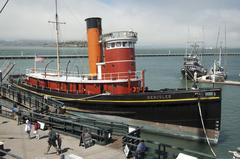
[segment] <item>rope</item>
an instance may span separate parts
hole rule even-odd
[[[0,11],[0,15],[4,9],[9,1],[10,0],[7,0]]]
[[[216,154],[213,149],[211,145],[208,137],[206,132],[205,125],[203,120],[201,108],[200,101],[200,97],[199,95],[198,104],[199,113],[201,121],[201,122],[205,136],[208,144],[211,151],[214,156],[215,158],[216,156]]]

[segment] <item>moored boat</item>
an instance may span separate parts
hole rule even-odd
[[[199,46],[195,41],[191,46],[191,50],[190,52],[186,52],[186,54],[184,58],[184,64],[182,69],[181,70],[181,71],[183,78],[186,78],[190,80],[194,80],[194,75],[195,73],[197,77],[199,77],[203,76],[207,74],[207,70],[205,69],[201,63],[200,59],[198,54]]]
[[[208,74],[213,81],[225,81],[227,78],[227,74],[222,65],[222,47],[220,47],[219,58],[216,62],[215,60],[213,66],[210,70]]]
[[[217,143],[219,135],[221,122],[221,89],[215,88],[193,89],[172,89],[148,90],[145,84],[144,70],[136,71],[135,54],[135,44],[137,41],[137,33],[132,31],[123,31],[107,33],[102,35],[101,18],[94,17],[86,19],[88,40],[89,74],[72,73],[67,70],[63,72],[60,69],[59,60],[57,60],[57,71],[47,71],[47,65],[44,69],[32,68],[27,70],[26,74],[22,75],[12,75],[9,79],[10,83],[19,88],[37,94],[57,99],[64,102],[66,106],[75,108],[83,112],[110,115],[114,115],[133,119],[159,123],[164,124],[165,128],[172,127],[181,127],[181,131],[192,136],[196,136],[202,139],[209,138],[212,143]],[[57,49],[57,55],[59,55],[59,49]],[[59,23],[56,18],[56,25]],[[207,134],[204,134],[205,127]],[[204,121],[202,124],[201,119]]]

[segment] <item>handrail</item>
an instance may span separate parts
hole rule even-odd
[[[105,34],[101,36],[101,40],[104,42],[113,40],[122,39],[133,39],[131,40],[137,41],[137,33],[132,31],[119,31],[117,32],[113,32]]]
[[[167,159],[170,153],[174,155],[180,151],[180,152],[187,153],[187,154],[199,156],[199,157],[209,159],[216,159],[216,157],[212,156],[212,155],[196,151],[188,149],[187,149],[173,145],[166,144],[151,140],[144,140],[144,142],[147,146],[149,151],[145,152],[146,156],[151,155],[153,154],[149,153],[150,149],[155,151],[153,153],[158,155],[158,159],[161,159],[163,156],[163,159]],[[142,139],[141,137],[138,137],[134,135],[128,134],[123,137],[123,146],[125,146],[127,144],[133,153],[135,152],[137,145]]]
[[[107,73],[103,73],[102,75],[102,79],[100,80],[113,80],[124,79],[128,79],[130,75],[131,80],[132,79],[140,79],[142,78],[142,74],[141,71],[133,71],[131,72],[123,72]],[[57,71],[52,69],[48,69],[48,72],[45,74],[44,70],[40,68],[41,69],[37,68],[38,69],[26,69],[26,74],[34,73],[38,73],[44,75],[45,77],[49,75],[50,76],[57,75]],[[89,80],[93,79],[94,75],[90,74],[80,74],[77,72],[69,72],[68,74],[68,78],[71,77],[79,78],[81,80]],[[66,72],[61,71],[60,73],[61,77],[66,76]],[[97,76],[96,74],[95,76]]]

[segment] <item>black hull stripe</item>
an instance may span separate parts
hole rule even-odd
[[[204,100],[218,100],[221,98],[219,97],[207,97],[195,98],[191,98],[173,99],[168,99],[150,100],[99,100],[83,99],[64,97],[57,96],[44,93],[39,93],[35,91],[27,89],[21,86],[13,84],[17,87],[36,94],[44,96],[50,96],[57,99],[64,101],[78,101],[93,102],[100,103],[98,102],[105,103],[164,103],[175,102],[192,101]]]

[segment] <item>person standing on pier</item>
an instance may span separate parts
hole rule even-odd
[[[57,133],[57,144],[59,153],[61,153],[61,151],[62,139],[59,133]]]
[[[135,154],[135,159],[143,159],[145,155],[146,147],[144,143],[144,140],[141,140],[137,146],[137,148]]]
[[[27,118],[25,127],[25,131],[28,135],[29,140],[30,139],[30,135],[32,126],[30,120],[29,121]]]
[[[38,139],[39,141],[40,137],[39,133],[40,125],[37,120],[34,124],[34,132],[36,139]]]
[[[56,132],[51,128],[53,127],[49,126],[48,141],[48,145],[47,152],[44,154],[48,154],[49,151],[52,145],[56,150],[58,155],[59,153],[59,149],[57,147],[56,143],[57,137]]]
[[[17,120],[17,114],[19,109],[18,108],[16,103],[13,103],[12,111],[13,115],[13,119],[16,120]]]

